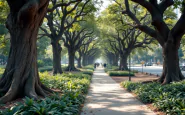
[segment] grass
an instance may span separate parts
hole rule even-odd
[[[128,82],[130,81],[125,81],[121,83],[121,86],[125,87],[128,91],[134,92],[143,103],[151,103],[161,111],[165,112],[166,114],[173,115],[184,115],[185,113],[185,81],[173,83],[166,85],[162,85],[158,83],[147,83],[147,84]]]
[[[129,76],[129,71],[110,71],[108,72],[109,76]],[[130,76],[134,76],[134,73],[132,72],[130,72]]]

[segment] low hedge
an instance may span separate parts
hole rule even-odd
[[[84,104],[85,96],[83,95],[87,94],[88,88],[90,84],[91,76],[86,74],[76,74],[68,73],[60,75],[52,76],[49,75],[48,72],[43,72],[45,73],[40,73],[40,76],[41,82],[50,88],[55,88],[60,90],[64,93],[60,94],[55,94],[49,97],[36,101],[32,99],[26,97],[24,100],[24,105],[23,103],[19,103],[9,109],[4,110],[0,111],[0,115],[11,115],[15,114],[26,115],[57,115],[55,114],[62,115],[78,115],[80,111],[80,107],[83,102]]]
[[[129,76],[129,71],[110,71],[108,72],[109,76]],[[132,72],[130,72],[130,76],[134,76],[134,73]]]
[[[185,113],[185,81],[174,83],[173,83],[166,85],[162,85],[158,83],[149,83],[145,84],[139,83],[134,83],[127,81],[125,81],[120,84],[124,87],[127,88],[128,91],[134,92],[143,103],[151,103],[160,110],[170,115],[184,115]]]
[[[90,65],[82,67],[82,69],[88,69],[94,71],[94,66],[93,65]]]
[[[38,69],[40,72],[51,71],[53,70],[53,66],[44,66],[46,67],[41,67]]]
[[[82,73],[84,74],[93,75],[93,71],[91,70],[83,70]]]
[[[4,68],[0,68],[0,76],[1,78],[4,71]]]
[[[103,70],[106,72],[106,73],[110,71],[114,71],[119,70],[119,67],[117,66],[109,66],[111,65],[107,66],[108,67]]]

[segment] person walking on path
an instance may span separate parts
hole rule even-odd
[[[86,101],[82,110],[81,115],[156,115],[155,113],[148,109],[147,108],[144,104],[139,101],[131,94],[120,87],[118,83],[117,83],[110,77],[105,73],[103,68],[97,68],[94,73],[92,78],[92,82],[90,86],[88,94],[86,98]]]

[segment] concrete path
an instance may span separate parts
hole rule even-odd
[[[139,101],[133,97],[133,95],[129,93],[122,88],[121,88],[119,84],[117,83],[110,77],[104,72],[103,68],[97,68],[94,73],[92,80],[91,86],[90,87],[89,92],[86,98],[86,102],[83,108],[81,115],[157,115],[151,111],[143,104]]]

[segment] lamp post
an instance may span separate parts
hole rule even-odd
[[[131,70],[131,66],[130,68],[131,65],[130,60],[131,62],[130,56],[129,54],[129,81],[131,81],[131,74],[130,76]]]
[[[143,72],[143,64],[146,62],[142,61],[141,60],[142,68],[142,74]]]

